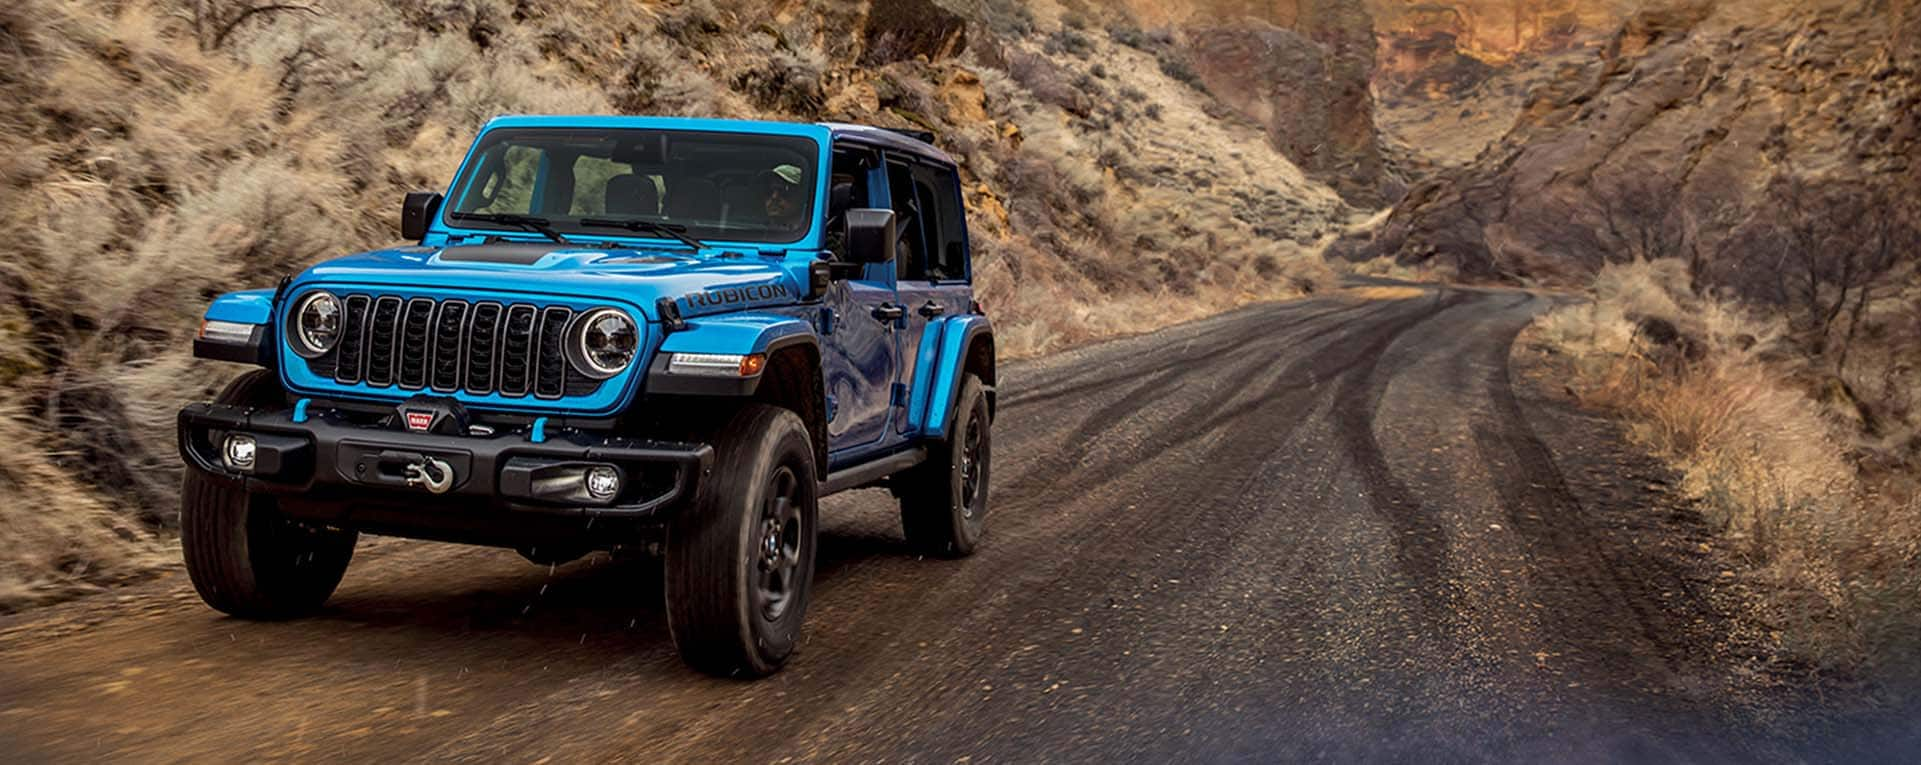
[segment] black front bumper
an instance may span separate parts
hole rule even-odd
[[[353,423],[337,412],[316,410],[297,423],[293,412],[204,403],[188,405],[178,414],[178,448],[189,465],[206,473],[244,482],[249,491],[349,502],[358,498],[388,503],[415,501],[444,505],[446,500],[481,500],[500,510],[549,514],[641,518],[653,516],[694,495],[713,461],[713,448],[705,444],[632,439],[571,431],[554,432],[537,443],[522,431],[476,437],[409,431]],[[612,465],[623,479],[620,492],[607,500],[593,500],[573,478],[592,466]],[[409,469],[431,461],[452,468],[452,484],[437,492],[408,481]],[[252,437],[256,445],[252,469],[235,469],[222,459],[226,438],[237,433]]]

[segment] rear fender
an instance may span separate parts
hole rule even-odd
[[[964,377],[966,363],[972,348],[978,343],[993,344],[992,322],[985,315],[961,315],[929,323],[923,341],[939,349],[931,354],[923,353],[922,357],[932,368],[918,368],[909,419],[910,431],[931,439],[945,438],[947,425]]]

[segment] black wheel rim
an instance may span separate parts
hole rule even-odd
[[[969,519],[974,517],[976,500],[979,495],[982,466],[982,434],[978,414],[970,413],[963,431],[960,472],[961,476],[961,489],[960,506],[963,517]]]
[[[762,617],[769,622],[778,621],[794,602],[801,584],[802,545],[808,537],[801,514],[800,482],[791,467],[781,466],[770,476],[755,539],[756,575],[755,596]]]

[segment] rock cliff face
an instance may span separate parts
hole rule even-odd
[[[1143,26],[1177,30],[1185,61],[1208,91],[1239,113],[1262,124],[1276,148],[1315,177],[1337,188],[1347,200],[1361,206],[1383,206],[1398,197],[1404,187],[1385,162],[1374,120],[1375,105],[1370,85],[1374,72],[1376,49],[1373,20],[1360,0],[1201,0],[1193,3],[1164,0],[1113,0],[1112,4]]]
[[[1474,162],[1416,185],[1372,239],[1349,249],[1353,253],[1448,265],[1473,278],[1575,277],[1609,259],[1680,256],[1694,264],[1697,279],[1777,299],[1784,283],[1781,264],[1808,256],[1787,250],[1825,220],[1862,221],[1821,234],[1822,246],[1840,253],[1872,248],[1867,222],[1914,220],[1921,181],[1921,18],[1915,0],[1790,2],[1733,1],[1656,6],[1633,15],[1609,39],[1592,67],[1572,67],[1534,91],[1511,130]]]
[[[1378,107],[1376,121],[1394,150],[1422,165],[1454,166],[1463,164],[1500,137],[1513,123],[1525,96],[1556,72],[1589,58],[1627,15],[1626,0],[1366,0],[1374,19],[1379,50],[1373,84]]]
[[[1446,44],[1447,50],[1489,65],[1502,65],[1520,56],[1552,52],[1581,45],[1595,37],[1604,36],[1641,3],[1630,0],[1406,0],[1366,0],[1383,40],[1407,41],[1411,50],[1420,40]]]
[[[1337,1],[1301,3],[1289,29],[1256,18],[1218,19],[1218,25],[1192,27],[1187,38],[1193,66],[1210,92],[1265,127],[1274,146],[1302,168],[1334,185],[1348,200],[1364,206],[1380,206],[1397,198],[1403,187],[1387,173],[1373,119],[1374,103],[1369,87],[1376,55],[1371,20],[1358,4]]]

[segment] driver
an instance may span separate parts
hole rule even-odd
[[[780,229],[793,230],[803,228],[805,224],[804,217],[806,202],[804,196],[805,191],[801,184],[804,173],[799,167],[789,164],[781,164],[762,174],[766,185],[765,195],[763,200],[764,210],[771,225]]]

